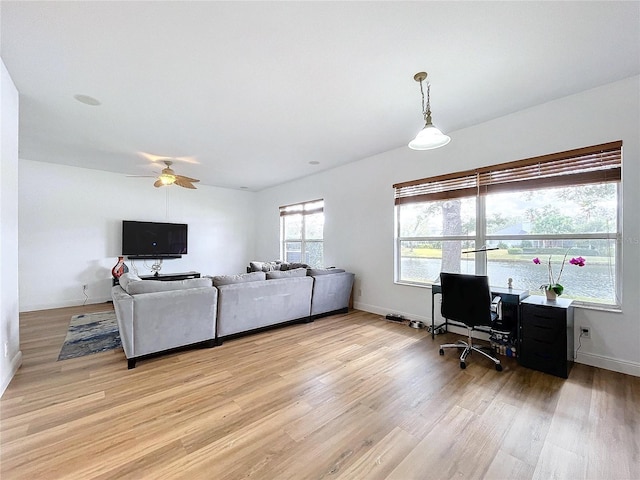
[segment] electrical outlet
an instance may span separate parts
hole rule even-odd
[[[582,327],[581,325],[580,330],[580,337],[585,338],[591,338],[590,335],[590,328],[588,327]]]

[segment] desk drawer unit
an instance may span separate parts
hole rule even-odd
[[[573,315],[573,308],[570,300],[558,299],[554,302],[547,302],[544,297],[532,296],[521,302],[521,309],[519,333],[519,363],[523,366],[561,377],[566,378],[573,363],[574,328]]]

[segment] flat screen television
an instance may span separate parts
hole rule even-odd
[[[180,258],[184,254],[188,253],[188,224],[131,221],[123,219],[122,228],[122,255],[132,258],[147,258],[151,259],[170,258]]]

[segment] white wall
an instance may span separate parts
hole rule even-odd
[[[452,141],[448,146],[437,150],[417,152],[403,147],[258,193],[257,226],[261,234],[256,243],[256,259],[278,258],[278,206],[318,198],[325,199],[325,264],[347,268],[356,273],[355,307],[375,313],[397,312],[413,319],[430,320],[431,296],[428,288],[394,284],[393,183],[416,179],[622,139],[623,143],[623,200],[624,208],[622,245],[624,249],[623,282],[623,313],[578,309],[575,314],[576,326],[590,326],[592,339],[583,341],[578,356],[579,362],[640,376],[640,276],[637,272],[640,265],[640,220],[637,207],[640,203],[640,146],[639,142],[640,76],[628,79],[512,114],[486,123],[451,133]]]
[[[121,220],[158,221],[187,223],[189,227],[188,254],[179,259],[164,261],[161,273],[196,271],[206,274],[234,274],[244,271],[254,252],[254,207],[255,193],[203,186],[190,190],[177,187],[154,188],[152,178],[131,178],[120,174],[19,159],[19,225],[20,245],[19,258],[20,312],[89,303],[100,303],[110,299],[111,273],[121,249]],[[150,274],[151,261],[145,262],[137,260],[138,274]],[[86,301],[81,287],[88,284]]]
[[[17,90],[3,62],[0,61],[0,238],[0,396],[2,395],[21,363],[22,355],[19,344],[18,283],[18,124],[19,98]]]

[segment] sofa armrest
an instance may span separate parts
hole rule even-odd
[[[119,284],[112,287],[111,293],[122,345],[127,358],[133,358],[133,296],[129,295]]]
[[[355,274],[348,272],[314,276],[313,292],[311,306],[311,314],[312,316],[331,312],[344,309],[349,307],[349,302],[354,281]]]

